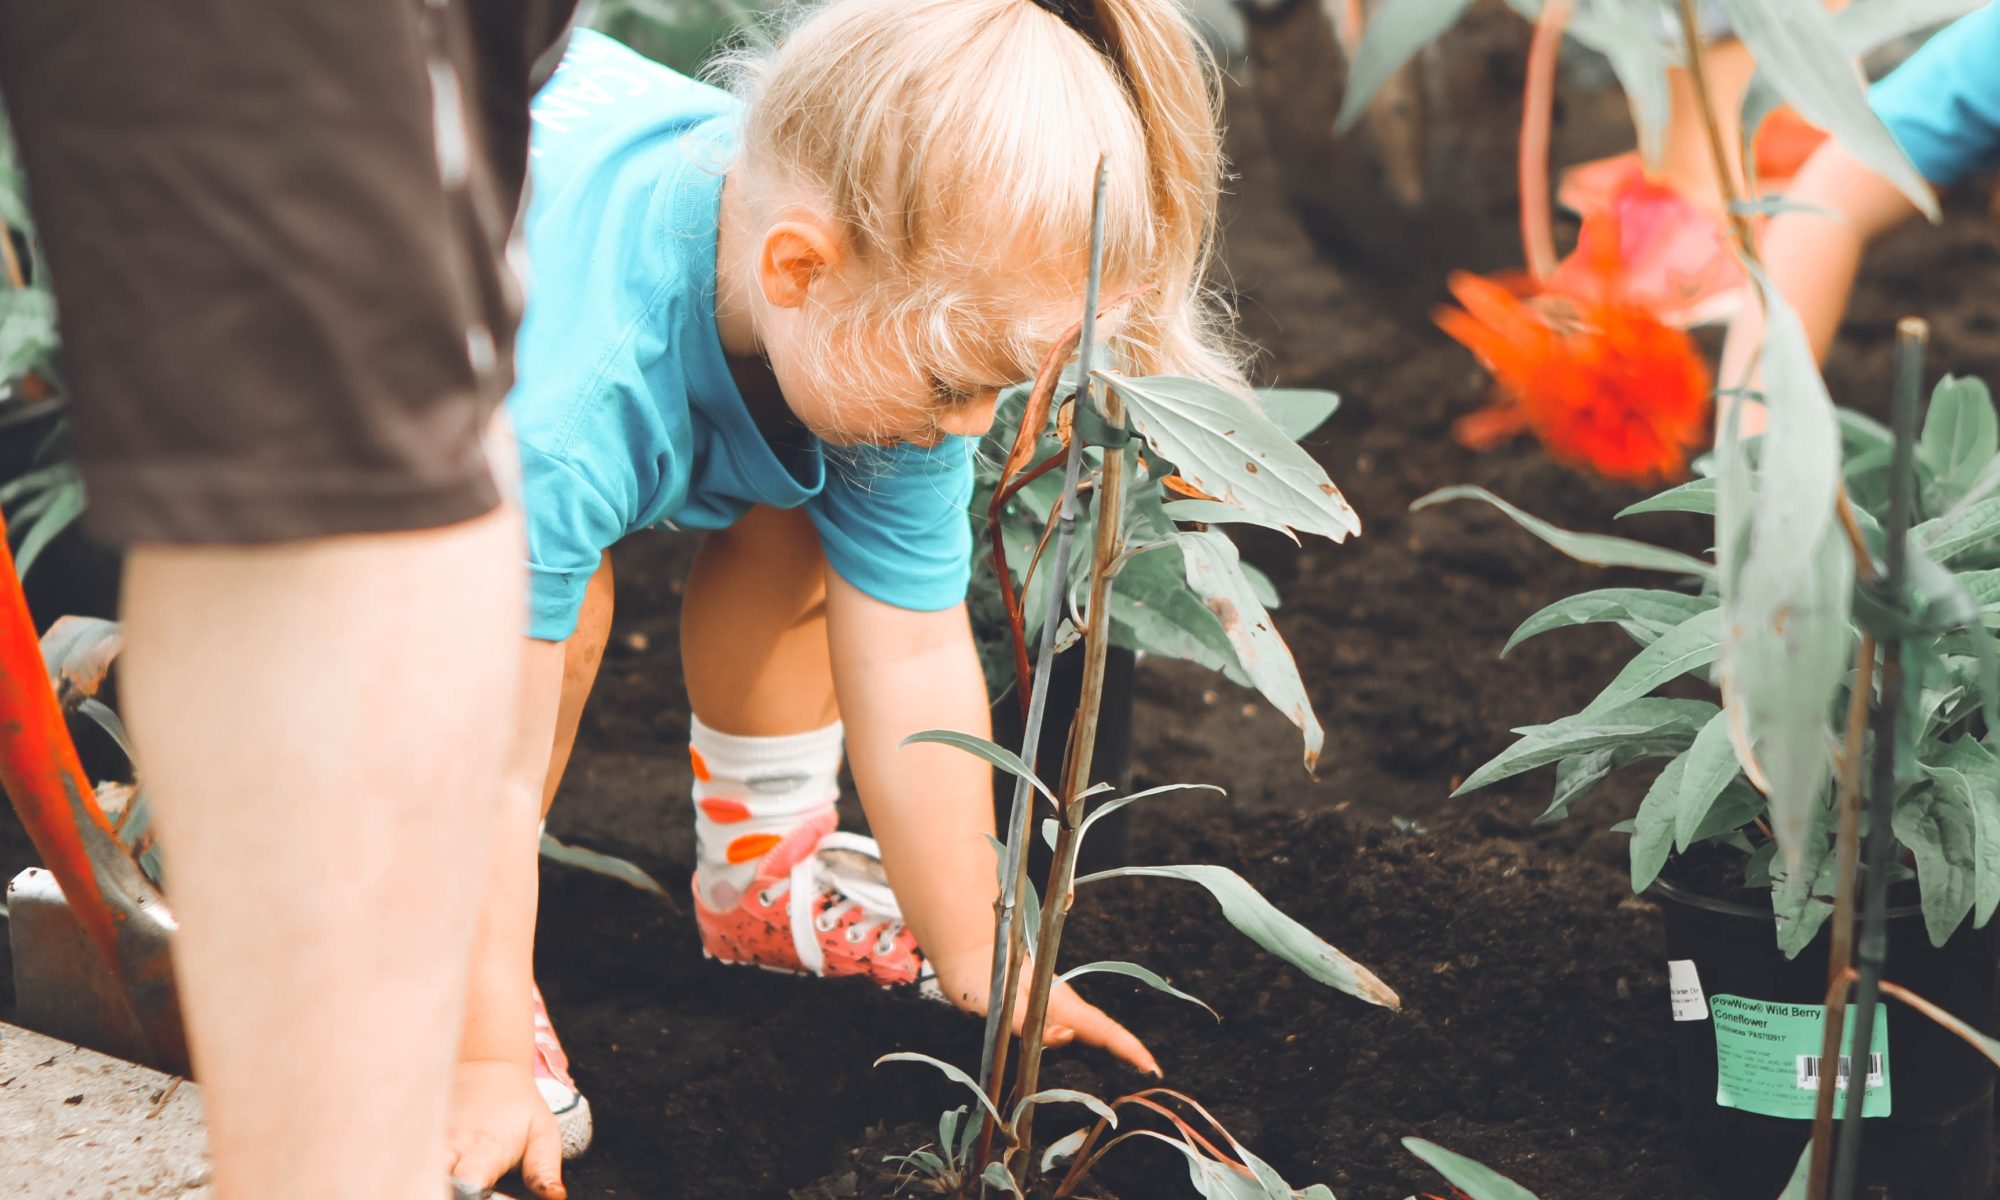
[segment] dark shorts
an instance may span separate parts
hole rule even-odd
[[[435,527],[489,512],[499,494],[483,437],[511,379],[511,348],[521,297],[506,255],[524,190],[532,67],[564,34],[573,0],[0,0],[0,74],[60,312],[64,374],[93,532],[107,540],[246,543]]]

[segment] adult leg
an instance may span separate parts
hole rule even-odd
[[[508,510],[437,531],[337,538],[270,548],[136,546],[129,560],[124,607],[128,636],[122,688],[172,876],[170,900],[180,924],[175,959],[214,1155],[217,1200],[315,1200],[349,1196],[439,1200],[449,1077],[457,1045],[477,892],[487,861],[487,820],[512,717],[522,614],[519,516]]]

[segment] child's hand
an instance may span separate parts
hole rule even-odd
[[[1051,993],[1045,1029],[1045,1046],[1065,1046],[1076,1040],[1103,1049],[1141,1071],[1157,1076],[1162,1074],[1156,1060],[1137,1037],[1103,1011],[1085,1001],[1067,984],[1058,983]],[[988,1010],[987,998],[991,989],[992,947],[988,944],[946,958],[932,957],[930,961],[945,995],[960,1009],[982,1018]],[[1015,1012],[1015,1032],[1020,1033],[1026,1009],[1026,980]]]
[[[527,1187],[544,1200],[565,1200],[567,1193],[561,1181],[561,1140],[556,1121],[536,1086],[530,1069],[517,1063],[489,1060],[461,1061],[456,1068],[447,1141],[450,1175],[480,1188],[490,1187],[518,1163]]]

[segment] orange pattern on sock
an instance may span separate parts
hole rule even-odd
[[[763,856],[776,848],[783,838],[780,834],[750,834],[733,840],[726,849],[726,859],[732,865],[738,865]]]
[[[712,778],[708,767],[700,753],[691,745],[689,751],[691,765],[694,776],[698,781],[707,782]]]
[[[730,824],[739,823],[750,819],[752,815],[748,807],[740,800],[725,798],[707,798],[699,801],[699,808],[709,819],[721,824]]]

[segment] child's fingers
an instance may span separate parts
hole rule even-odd
[[[462,1181],[476,1189],[491,1188],[513,1163],[496,1138],[485,1135],[473,1135],[464,1137],[453,1136],[450,1146],[449,1175],[455,1180]]]
[[[1162,1073],[1156,1060],[1137,1037],[1098,1008],[1084,1001],[1066,987],[1062,993],[1052,997],[1049,1021],[1051,1028],[1059,1024],[1073,1030],[1075,1038],[1087,1044],[1101,1048],[1143,1072],[1157,1076]]]
[[[567,1192],[561,1180],[561,1139],[559,1130],[552,1116],[543,1114],[546,1119],[537,1121],[531,1131],[521,1162],[522,1177],[529,1189],[543,1200],[566,1200]]]

